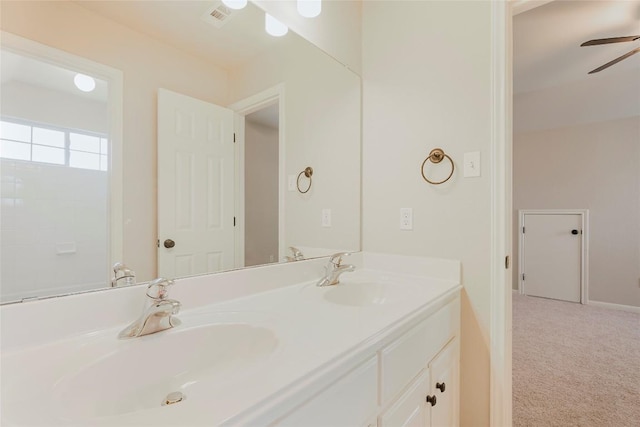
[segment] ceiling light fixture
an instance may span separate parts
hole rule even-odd
[[[247,0],[222,0],[222,3],[228,7],[232,9],[237,9],[235,10],[243,9],[247,4]]]
[[[267,12],[265,15],[265,29],[267,33],[273,36],[278,37],[284,36],[288,31],[288,27],[278,20],[269,14]]]
[[[318,16],[321,12],[322,4],[322,0],[297,0],[297,9],[299,14],[304,17],[311,18]]]
[[[77,73],[74,78],[74,83],[76,87],[80,90],[84,92],[91,92],[95,89],[96,85],[95,79],[89,76],[83,74]]]

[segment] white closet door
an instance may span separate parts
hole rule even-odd
[[[575,302],[580,302],[581,297],[582,251],[582,216],[578,214],[524,214],[523,223],[524,228],[523,239],[523,266],[522,266],[524,293],[528,295]]]
[[[233,111],[225,108],[163,89],[158,90],[158,270],[160,276],[169,278],[193,275],[234,268],[234,174]]]

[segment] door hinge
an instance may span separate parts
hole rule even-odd
[[[158,238],[157,240],[157,246],[159,249],[160,246],[160,242]]]
[[[505,258],[505,269],[509,269],[510,265],[510,257],[508,254]]]
[[[233,220],[233,225],[235,228],[236,224],[236,218],[234,215]]]
[[[233,142],[236,143],[236,133],[233,133]]]
[[[522,279],[524,282],[525,278],[525,274],[522,274]]]
[[[522,227],[522,233],[525,234],[525,227]]]

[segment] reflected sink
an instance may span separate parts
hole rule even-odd
[[[208,324],[184,329],[178,328],[130,340],[120,341],[111,352],[67,375],[53,387],[54,405],[65,418],[79,420],[119,415],[146,409],[158,408],[170,393],[181,392],[189,399],[189,387],[206,379],[219,383],[241,375],[248,375],[252,366],[258,366],[258,362],[272,354],[278,346],[278,340],[272,331],[266,328],[239,323],[223,324]]]
[[[350,306],[373,306],[394,303],[404,300],[412,294],[411,290],[416,288],[413,286],[401,285],[397,285],[375,282],[358,282],[354,283],[346,281],[331,287],[324,293],[324,299],[335,304]]]

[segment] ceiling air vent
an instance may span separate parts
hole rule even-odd
[[[209,8],[207,13],[202,17],[205,21],[219,28],[226,24],[232,17],[236,15],[239,10],[235,10],[230,8],[226,6],[220,2],[215,2],[211,8]]]

